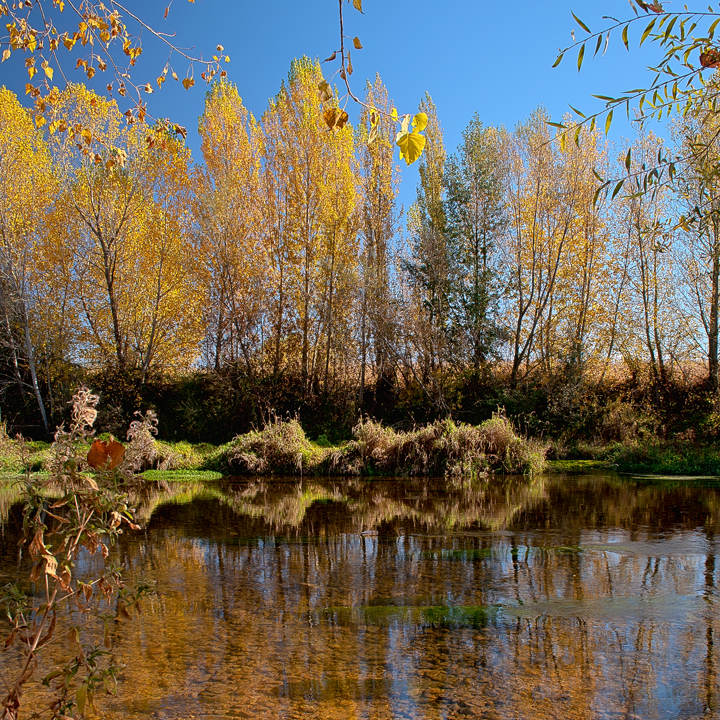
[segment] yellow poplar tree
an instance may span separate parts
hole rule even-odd
[[[270,266],[267,250],[262,243],[259,175],[261,142],[257,125],[243,105],[235,86],[227,82],[215,83],[207,97],[205,110],[200,119],[199,129],[205,166],[197,172],[198,198],[196,217],[200,239],[198,260],[202,268],[205,291],[205,311],[207,355],[214,356],[214,369],[219,370],[223,362],[233,362],[242,358],[250,375],[253,371],[253,359],[261,351],[262,324],[267,304],[267,289]]]
[[[30,382],[46,432],[50,429],[39,383],[33,338],[32,316],[38,311],[43,297],[38,297],[33,279],[40,231],[54,194],[51,159],[47,146],[26,109],[22,108],[15,94],[3,87],[0,91],[0,295],[3,331],[15,380],[24,386],[20,363],[26,363],[30,374]]]

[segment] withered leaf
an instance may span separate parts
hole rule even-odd
[[[107,442],[97,439],[93,443],[88,454],[87,459],[88,464],[94,469],[106,469],[111,470],[121,463],[125,455],[125,449],[123,445],[113,438]]]
[[[720,50],[710,48],[702,53],[701,54],[699,59],[702,67],[707,68],[716,68],[720,67]]]
[[[328,108],[323,113],[323,118],[329,129],[334,130],[342,129],[349,119],[348,113],[338,108]]]

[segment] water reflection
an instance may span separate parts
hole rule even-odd
[[[103,701],[103,718],[462,718],[718,718],[716,546],[720,507],[716,488],[642,483],[601,476],[501,480],[450,486],[441,481],[259,482],[173,487],[167,492],[147,492],[137,500],[144,531],[125,537],[118,550],[134,572],[157,578],[160,593],[141,617],[116,626],[112,652],[124,664],[119,699]],[[1,546],[4,568],[15,567],[9,539]],[[17,520],[15,507],[8,513],[8,528]]]

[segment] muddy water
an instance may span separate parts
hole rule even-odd
[[[101,718],[527,718],[720,718],[718,584],[716,535],[720,539],[720,491],[708,483],[651,481],[592,476],[493,479],[487,482],[449,484],[443,481],[328,481],[225,483],[209,486],[177,486],[164,493],[148,493],[137,501],[144,530],[125,537],[118,550],[131,574],[156,579],[158,591],[139,617],[113,623],[112,656],[121,665],[118,697],[98,700]],[[0,554],[2,575],[22,572],[14,542],[19,511],[7,500]],[[28,693],[39,710],[41,693],[33,686]]]

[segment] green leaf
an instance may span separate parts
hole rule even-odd
[[[603,37],[602,35],[598,35],[596,46],[594,53],[594,56],[596,56],[602,44]]]
[[[579,147],[580,143],[580,137],[582,130],[582,125],[578,125],[575,130],[574,137],[575,144]]]
[[[564,56],[564,53],[560,53],[557,57],[552,67],[553,68],[557,67],[561,62]]]
[[[426,141],[426,137],[417,132],[399,132],[396,138],[396,144],[400,149],[400,159],[405,159],[408,166],[416,161],[422,154]]]
[[[574,113],[583,118],[587,117],[585,115],[585,114],[580,111],[571,105],[569,105],[569,106]]]
[[[592,34],[590,30],[587,25],[580,20],[574,13],[575,12],[571,12],[571,13],[573,17],[582,29],[585,30],[588,34]]]
[[[625,160],[625,165],[626,169],[629,173],[631,165],[631,149],[628,149],[628,151]]]
[[[653,30],[656,20],[657,19],[653,19],[648,25],[645,30],[641,38],[639,45],[641,46]]]
[[[577,60],[578,67],[578,71],[580,71],[582,64],[584,56],[585,49],[585,45],[584,42],[578,53],[578,62]]]
[[[428,118],[426,114],[422,112],[415,115],[412,121],[412,125],[416,132],[422,132],[426,127],[428,123]]]
[[[610,110],[608,114],[607,114],[605,126],[605,134],[607,135],[611,126],[613,115],[613,110]]]
[[[622,32],[622,39],[625,45],[627,50],[629,51],[628,29],[628,25],[625,25]]]
[[[614,199],[619,192],[623,186],[625,181],[624,179],[621,179],[616,185],[613,191],[611,196],[611,200]]]
[[[711,25],[708,30],[708,37],[713,40],[715,30],[717,26],[720,22],[720,18],[716,19]]]
[[[607,182],[597,188],[593,199],[593,206],[597,205],[598,200],[601,193],[601,192],[607,188],[608,183]]]

